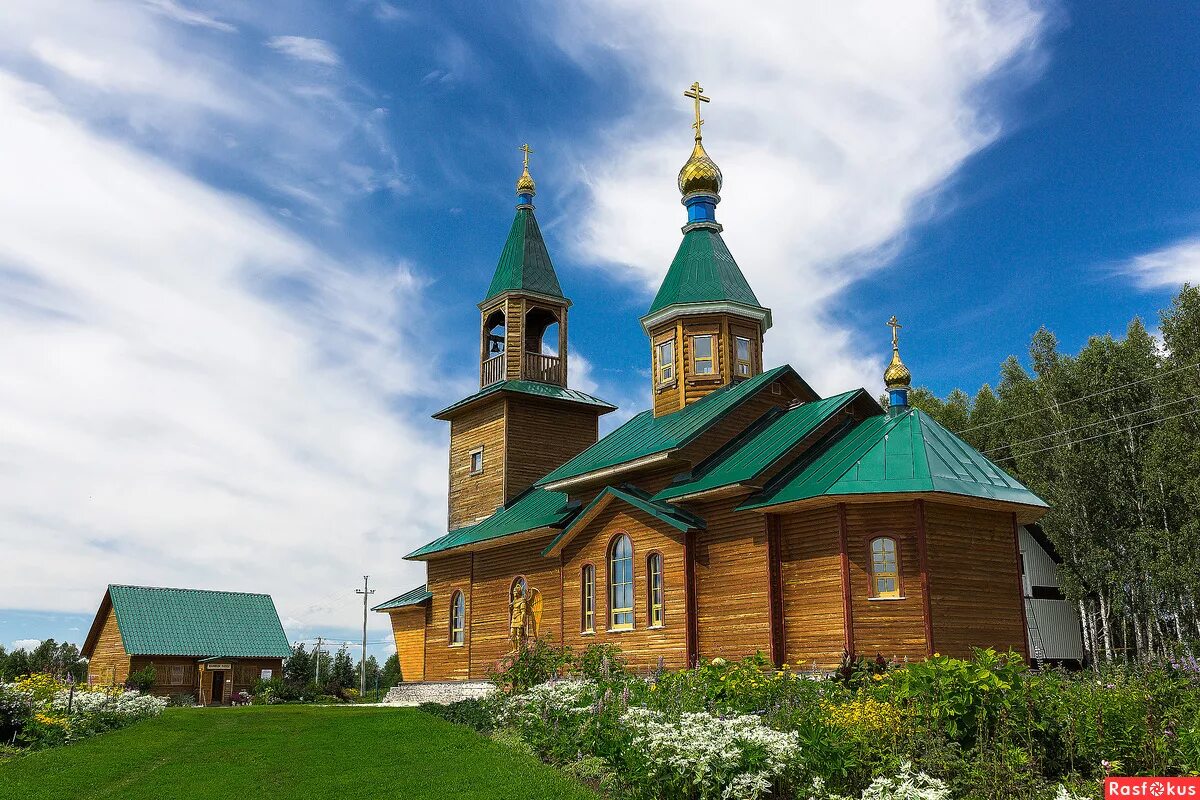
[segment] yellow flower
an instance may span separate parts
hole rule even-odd
[[[881,674],[877,674],[873,677],[875,681],[882,681],[884,676]]]

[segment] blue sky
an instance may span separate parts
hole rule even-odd
[[[918,382],[943,395],[957,385],[974,392],[1045,323],[1074,351],[1093,333],[1120,332],[1134,314],[1151,321],[1182,280],[1200,280],[1200,89],[1196,85],[1200,16],[1187,4],[1062,4],[926,3],[763,6],[753,17],[721,3],[690,3],[687,10],[620,1],[586,9],[549,3],[465,4],[368,1],[250,4],[219,0],[132,0],[117,4],[21,0],[5,7],[0,39],[0,359],[0,537],[0,643],[45,636],[78,640],[109,581],[270,591],[292,636],[354,636],[358,581],[369,571],[383,599],[422,581],[421,567],[399,557],[444,529],[446,431],[427,415],[473,389],[477,310],[511,220],[522,141],[532,144],[538,215],[566,292],[571,297],[572,385],[620,404],[616,420],[646,406],[648,352],[638,322],[677,246],[684,217],[673,178],[690,149],[690,107],[680,93],[694,79],[706,86],[706,146],[726,175],[719,217],[731,250],[777,322],[766,341],[767,363],[792,362],[820,392],[880,387],[892,313],[902,318],[904,355]],[[387,652],[385,620],[372,618],[373,652]]]

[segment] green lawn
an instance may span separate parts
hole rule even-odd
[[[0,764],[0,798],[30,800],[113,798],[124,800],[162,800],[166,798],[210,798],[214,800],[309,800],[333,797],[452,800],[459,798],[535,800],[539,798],[595,799],[593,792],[541,763],[479,736],[469,729],[444,722],[412,709],[292,706],[218,709],[168,709],[163,716],[61,748],[38,752]]]

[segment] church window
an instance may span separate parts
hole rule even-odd
[[[528,596],[528,590],[527,583],[524,577],[520,576],[514,579],[510,588],[509,597],[511,601],[515,588],[519,587],[523,596]]]
[[[872,540],[870,544],[872,592],[872,597],[881,598],[900,598],[900,592],[897,547],[896,540],[890,537],[880,537]]]
[[[647,561],[648,585],[649,592],[648,603],[648,619],[650,627],[661,627],[663,623],[663,608],[664,602],[663,593],[663,560],[660,553],[651,553]]]
[[[581,605],[582,611],[581,628],[583,632],[589,633],[594,631],[595,619],[595,569],[593,565],[589,564],[583,567],[581,579]]]
[[[741,377],[747,377],[751,375],[752,369],[751,342],[749,338],[739,336],[735,337],[736,357],[736,374]]]
[[[449,646],[461,646],[464,642],[464,636],[465,600],[462,592],[456,590],[452,595],[450,607]]]
[[[615,538],[610,546],[608,562],[609,570],[608,580],[609,596],[609,630],[628,630],[633,628],[633,595],[632,545],[628,535],[622,534]]]
[[[484,464],[483,460],[484,448],[480,447],[470,451],[470,475],[476,475],[481,474],[484,470]]]
[[[691,336],[694,371],[695,375],[710,375],[715,373],[715,366],[713,342],[714,336],[710,334]]]
[[[669,383],[675,379],[674,349],[675,339],[670,339],[656,345],[657,363],[657,381],[660,385]]]

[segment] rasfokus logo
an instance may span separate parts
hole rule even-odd
[[[1200,799],[1200,777],[1112,777],[1104,779],[1105,800],[1116,798],[1196,798]]]

